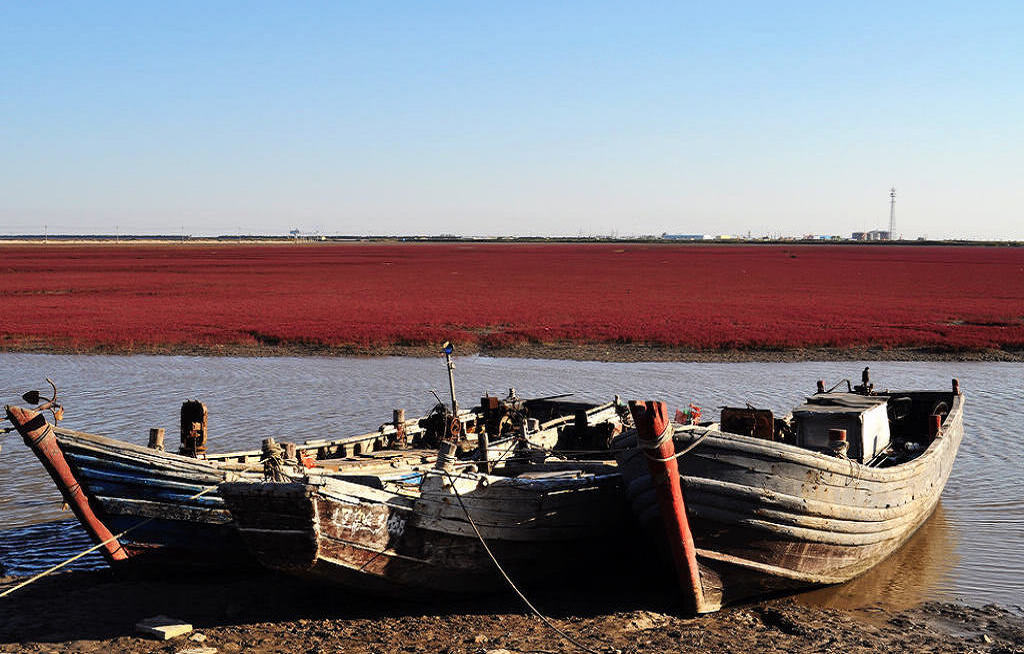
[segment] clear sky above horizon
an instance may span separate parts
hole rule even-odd
[[[897,235],[1024,240],[1024,3],[511,3],[9,2],[0,5],[0,233],[57,233],[282,234],[293,228],[330,234],[566,235],[692,233],[833,234],[888,227],[888,187],[897,187]]]

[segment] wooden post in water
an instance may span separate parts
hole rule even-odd
[[[149,432],[149,439],[148,448],[159,451],[165,451],[164,441],[165,431],[163,428],[151,428]]]
[[[638,444],[646,459],[655,490],[662,519],[669,542],[680,588],[683,592],[685,607],[690,613],[706,613],[703,590],[696,554],[696,549],[688,521],[672,436],[672,428],[665,403],[653,401],[642,402],[630,401],[629,407],[637,428]]]

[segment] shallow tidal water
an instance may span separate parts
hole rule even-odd
[[[472,357],[457,358],[456,386],[462,406],[474,405],[484,393],[503,394],[513,386],[525,397],[573,392],[581,400],[608,401],[617,393],[624,399],[662,399],[674,410],[694,403],[712,417],[720,406],[750,403],[783,414],[812,392],[819,378],[829,386],[846,377],[858,381],[863,365],[870,365],[876,386],[905,389],[948,388],[951,377],[958,377],[966,396],[964,441],[938,510],[905,547],[873,570],[848,584],[805,593],[799,600],[819,605],[899,611],[928,600],[958,600],[973,604],[995,602],[1020,611],[1024,600],[1024,422],[1019,404],[1024,386],[1024,364],[976,362],[626,363]],[[447,395],[446,370],[442,358],[235,358],[143,356],[73,356],[4,353],[0,355],[0,403],[17,403],[26,389],[48,390],[44,377],[55,379],[66,411],[63,426],[145,444],[150,427],[165,427],[169,447],[176,439],[179,406],[184,399],[200,399],[209,406],[210,451],[257,448],[262,438],[297,441],[369,432],[390,419],[391,408],[405,408],[409,416],[425,414],[435,402],[430,390]],[[88,538],[61,508],[60,494],[16,434],[0,437],[0,559],[9,574],[31,574],[89,546]],[[78,568],[104,565],[97,555],[76,561]]]

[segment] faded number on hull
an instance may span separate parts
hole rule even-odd
[[[336,506],[332,508],[330,521],[342,534],[346,534],[355,541],[376,543],[381,546],[387,546],[390,540],[399,538],[405,533],[406,519],[402,516],[383,507],[353,506]]]
[[[404,534],[406,525],[406,519],[398,513],[393,512],[389,516],[387,522],[387,529],[390,536],[395,539],[399,538]]]

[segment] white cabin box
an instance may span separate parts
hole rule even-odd
[[[849,445],[848,458],[867,463],[890,444],[890,433],[886,397],[865,395],[854,393],[820,393],[807,398],[806,403],[795,408],[792,413],[796,427],[797,445],[811,449],[825,450],[829,448],[829,429],[846,429]]]

